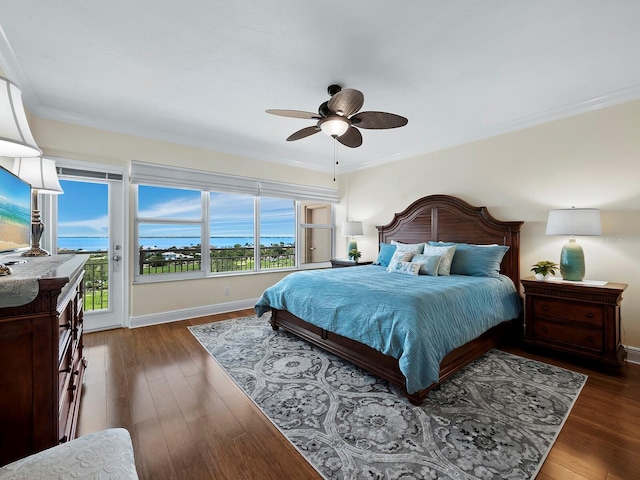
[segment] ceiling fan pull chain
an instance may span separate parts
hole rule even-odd
[[[333,180],[335,183],[336,179],[336,171],[338,163],[337,152],[337,137],[334,137],[334,176]]]

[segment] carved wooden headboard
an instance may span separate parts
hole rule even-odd
[[[421,243],[431,241],[438,241],[480,244],[494,244],[510,246],[501,263],[501,273],[510,277],[518,289],[520,278],[519,253],[520,229],[523,221],[500,221],[491,216],[485,207],[475,207],[456,197],[445,195],[430,195],[416,200],[403,211],[395,214],[393,219],[389,224],[375,227],[379,230],[379,242],[389,243],[392,239],[404,243]]]

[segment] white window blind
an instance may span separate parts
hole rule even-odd
[[[307,200],[320,201],[328,203],[338,203],[338,189],[310,186],[245,177],[206,171],[132,161],[131,168],[131,183],[195,189],[206,191],[215,191],[239,193],[257,196],[281,197],[297,200]]]

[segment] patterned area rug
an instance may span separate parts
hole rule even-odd
[[[191,332],[216,360],[320,473],[327,479],[403,479],[534,479],[587,379],[584,375],[495,350],[489,352],[430,393],[421,407],[412,406],[396,388],[350,364],[283,331],[272,331],[266,315],[259,319],[254,316],[190,327]]]

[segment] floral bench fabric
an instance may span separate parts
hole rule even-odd
[[[136,471],[131,438],[127,430],[120,428],[114,428],[93,433],[56,446],[12,463],[0,468],[0,480],[49,480],[84,479],[103,480],[107,479],[130,480],[137,480],[138,476]]]

